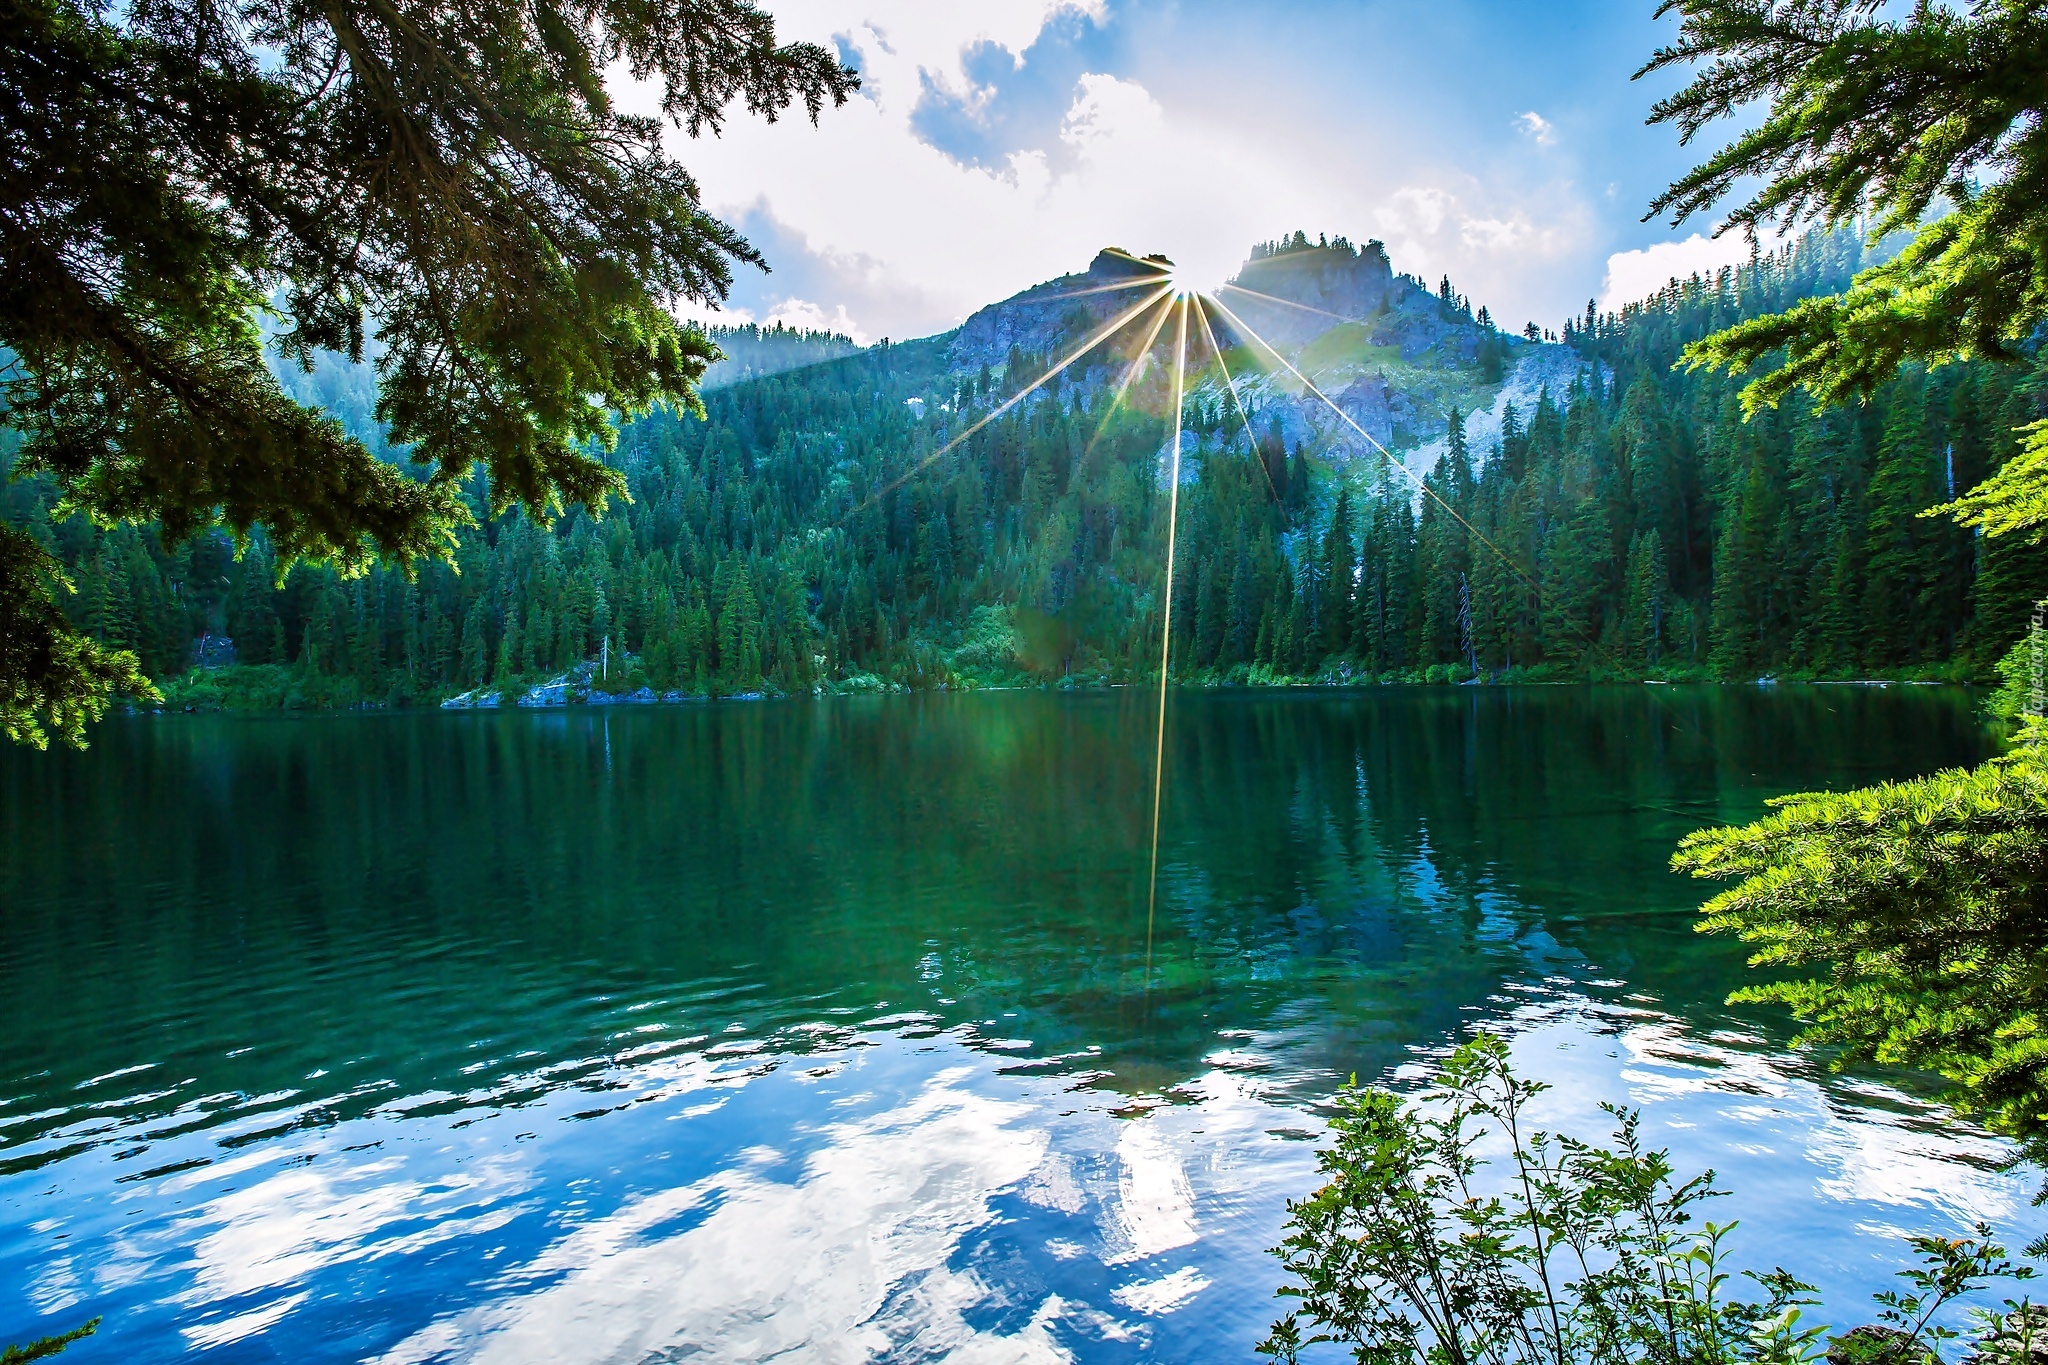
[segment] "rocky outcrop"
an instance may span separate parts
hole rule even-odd
[[[1909,1333],[1886,1325],[1868,1324],[1853,1328],[1830,1340],[1825,1356],[1827,1365],[1908,1365],[1908,1352],[1914,1341]]]
[[[236,652],[233,640],[227,636],[208,632],[202,634],[194,643],[192,651],[192,666],[197,669],[208,670],[227,667],[236,663]]]
[[[1235,352],[1238,393],[1227,401],[1250,408],[1261,434],[1275,425],[1290,448],[1301,444],[1338,463],[1378,458],[1349,424],[1398,452],[1417,474],[1434,464],[1444,445],[1448,409],[1468,412],[1470,441],[1479,460],[1490,448],[1509,400],[1527,412],[1544,389],[1562,403],[1581,361],[1572,349],[1505,335],[1477,322],[1464,300],[1448,300],[1410,275],[1397,274],[1380,243],[1311,242],[1299,237],[1256,250],[1233,279],[1215,292],[1209,320],[1226,352]],[[1145,285],[1164,276],[1172,263],[1105,248],[1084,271],[1047,282],[976,312],[942,345],[955,374],[1001,370],[1020,353],[1036,362],[1068,355],[1081,340],[1145,297]],[[1066,375],[1066,384],[1098,393],[1118,380],[1123,362],[1148,330],[1140,318]],[[1270,359],[1265,344],[1308,373],[1341,412],[1341,417]],[[1196,384],[1197,401],[1224,403],[1220,382],[1205,377]],[[1013,392],[1028,376],[998,374],[997,393]],[[1199,477],[1199,460],[1183,459],[1183,477]]]
[[[1399,300],[1392,267],[1380,243],[1375,241],[1356,251],[1347,245],[1305,247],[1253,257],[1221,292],[1232,310],[1258,314],[1244,319],[1269,340],[1284,347],[1301,345],[1344,321],[1370,324],[1386,319]]]
[[[1992,1315],[1987,1328],[1978,1335],[1969,1354],[1963,1356],[1962,1365],[2048,1365],[2048,1305],[2023,1304],[2011,1311]],[[1834,1353],[1830,1350],[1831,1365]]]
[[[963,323],[948,346],[948,356],[955,369],[967,370],[1004,365],[1013,348],[1041,355],[1074,344],[1145,297],[1145,282],[1161,276],[1168,262],[1142,260],[1117,248],[1105,248],[1097,254],[1086,272],[1059,277],[977,311]]]
[[[1396,421],[1406,422],[1413,419],[1412,405],[1405,396],[1396,392],[1382,375],[1369,377],[1361,376],[1332,397],[1338,407],[1374,439],[1384,444],[1391,444]]]
[[[686,699],[680,692],[660,694],[645,686],[629,692],[612,692],[604,685],[597,661],[586,661],[548,681],[509,692],[509,703],[519,707],[540,709],[574,705],[648,704],[660,701],[678,701]],[[492,709],[507,704],[507,690],[496,688],[478,688],[446,699],[441,704],[441,709]],[[613,678],[621,675],[621,665],[615,663],[612,670]]]

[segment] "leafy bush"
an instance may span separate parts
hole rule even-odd
[[[1719,1194],[1711,1171],[1678,1181],[1666,1152],[1643,1148],[1638,1113],[1606,1105],[1615,1127],[1609,1147],[1528,1128],[1527,1105],[1545,1086],[1514,1076],[1502,1041],[1483,1036],[1452,1054],[1431,1089],[1409,1102],[1385,1090],[1349,1088],[1340,1097],[1334,1145],[1318,1155],[1327,1183],[1306,1200],[1290,1203],[1289,1235],[1277,1251],[1295,1282],[1278,1291],[1300,1305],[1275,1325],[1259,1352],[1289,1363],[1317,1342],[1340,1344],[1362,1365],[1715,1365],[1737,1361],[1803,1365],[1829,1352],[1847,1362],[1931,1365],[1955,1331],[1934,1321],[1939,1309],[1992,1277],[2029,1278],[2031,1270],[2009,1264],[1982,1225],[1973,1239],[1912,1238],[1921,1265],[1902,1272],[1909,1288],[1878,1295],[1880,1325],[1828,1338],[1828,1327],[1808,1319],[1814,1289],[1783,1269],[1731,1273],[1726,1242],[1735,1225],[1694,1220],[1698,1205]],[[2026,1360],[2037,1319],[2023,1304],[1990,1317],[1979,1354],[2017,1341],[2008,1358]],[[1481,1149],[1489,1143],[1506,1145],[1505,1181],[1488,1182]]]
[[[954,669],[971,669],[1015,671],[1021,646],[1013,621],[1012,608],[999,605],[982,605],[974,608],[960,645],[949,654],[948,661]]]

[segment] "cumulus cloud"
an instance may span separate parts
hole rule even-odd
[[[863,345],[872,340],[849,314],[844,303],[836,305],[830,313],[819,304],[804,299],[791,297],[780,301],[762,320],[764,326],[780,325],[801,330],[816,330],[840,333]]]
[[[1519,131],[1538,145],[1548,147],[1556,142],[1555,126],[1535,111],[1525,111],[1517,116],[1513,123]]]
[[[780,307],[857,336],[917,336],[949,328],[979,306],[1087,264],[1104,245],[1168,254],[1198,279],[1220,281],[1232,274],[1251,244],[1297,228],[1385,239],[1397,268],[1432,278],[1445,271],[1476,301],[1501,305],[1528,291],[1521,273],[1587,237],[1583,198],[1566,181],[1512,192],[1464,177],[1424,174],[1431,150],[1360,135],[1355,127],[1269,126],[1211,85],[1171,86],[1172,72],[1141,79],[1105,60],[1075,78],[1062,116],[1024,145],[957,157],[922,134],[917,109],[937,89],[971,114],[1001,97],[997,86],[1053,23],[1100,12],[1100,0],[992,0],[965,7],[922,0],[786,0],[774,7],[784,35],[833,42],[860,64],[863,91],[819,121],[733,117],[720,137],[692,141],[672,132],[672,148],[699,179],[708,208],[743,226],[778,270],[770,281],[743,277],[739,301],[765,321]],[[651,108],[651,91],[622,91],[622,102]]]
[[[1504,202],[1474,177],[1460,177],[1433,184],[1406,186],[1392,193],[1374,211],[1372,218],[1396,268],[1429,281],[1448,273],[1458,291],[1505,317],[1529,290],[1529,281],[1570,260],[1590,231],[1590,214],[1582,203],[1565,191],[1548,196],[1539,213],[1520,203]]]
[[[1615,253],[1609,257],[1598,303],[1602,311],[1614,311],[1629,303],[1638,302],[1657,292],[1671,279],[1684,279],[1695,273],[1710,275],[1724,266],[1745,263],[1751,255],[1747,241],[1738,233],[1729,233],[1717,239],[1697,233],[1682,241],[1656,244],[1646,248]]]
[[[1105,153],[1111,141],[1119,138],[1149,141],[1158,139],[1164,115],[1159,103],[1141,86],[1106,74],[1090,73],[1082,75],[1073,103],[1061,125],[1060,140],[1081,153]]]
[[[1396,191],[1376,215],[1382,227],[1393,233],[1410,232],[1428,235],[1437,233],[1455,206],[1454,197],[1441,188],[1409,186]]]
[[[1460,228],[1460,239],[1466,245],[1480,250],[1497,251],[1512,248],[1530,236],[1531,229],[1526,216],[1518,214],[1511,218],[1471,218],[1464,221]]]

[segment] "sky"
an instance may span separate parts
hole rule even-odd
[[[1713,220],[1640,222],[1654,194],[1727,139],[1713,128],[1687,149],[1672,128],[1644,126],[1651,104],[1683,83],[1679,73],[1630,79],[1677,22],[1655,19],[1656,0],[1386,0],[1251,4],[1204,0],[766,0],[782,37],[830,44],[862,72],[862,91],[818,120],[733,115],[718,136],[671,133],[671,151],[697,177],[706,207],[739,227],[766,256],[771,272],[741,266],[724,309],[698,317],[831,328],[863,342],[942,333],[985,304],[1086,265],[1102,246],[1169,255],[1197,280],[1228,279],[1253,243],[1297,231],[1385,242],[1396,270],[1452,284],[1514,331],[1532,319],[1552,328],[1596,298],[1604,309],[1651,292],[1666,279],[1748,257],[1738,236],[1712,240]],[[626,92],[623,103],[652,104],[647,92]]]

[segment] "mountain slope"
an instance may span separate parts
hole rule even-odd
[[[1294,238],[1255,251],[1190,349],[1174,606],[1175,668],[1185,676],[1249,681],[1605,674],[1914,673],[1980,670],[2017,635],[2043,577],[2042,553],[1973,540],[1913,512],[1982,478],[2012,451],[2011,428],[2042,413],[2031,370],[1971,365],[1906,374],[1860,413],[1816,413],[1796,404],[1742,423],[1732,380],[1672,371],[1682,343],[1735,319],[1841,283],[1863,259],[1854,238],[1817,236],[1750,268],[1673,286],[1616,317],[1571,320],[1560,344],[1500,335],[1444,282],[1433,292],[1366,248]],[[180,695],[261,703],[428,699],[480,687],[509,697],[603,652],[618,668],[600,683],[676,693],[1134,679],[1157,666],[1173,382],[1163,347],[1138,364],[1151,318],[1133,316],[1028,397],[1017,394],[1130,306],[1117,287],[1158,267],[1108,252],[1087,269],[993,305],[947,336],[880,347],[708,390],[705,422],[659,413],[626,428],[617,451],[633,500],[602,522],[575,511],[546,531],[514,514],[465,536],[458,567],[348,581],[302,569],[278,589],[261,543],[239,562],[220,538],[166,552],[143,530],[49,521],[50,490],[31,481],[7,488],[5,514],[54,547],[77,581],[75,619],[102,639],[137,648],[155,675],[182,674],[201,633],[228,637],[245,668],[205,672]],[[1290,365],[1403,460],[1397,469],[1304,387]]]

